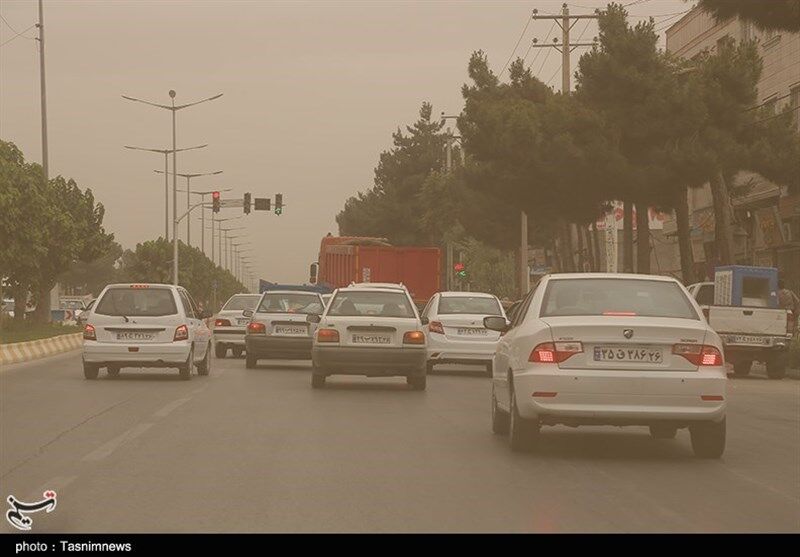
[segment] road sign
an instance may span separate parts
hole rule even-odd
[[[271,198],[254,198],[254,209],[258,211],[271,211]]]
[[[226,199],[220,200],[220,206],[224,208],[232,208],[243,207],[243,198],[237,199]]]

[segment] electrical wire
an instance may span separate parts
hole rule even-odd
[[[556,24],[555,20],[554,20],[544,40],[543,44],[546,44]],[[540,47],[538,51],[532,60],[529,66],[530,67],[532,67],[541,54],[542,48]]]
[[[1,43],[0,44],[0,48],[11,42],[17,38],[22,37],[31,40],[36,40],[36,38],[26,36],[23,34],[37,26],[33,23],[32,25],[20,32],[15,34],[14,36]],[[9,24],[6,21],[7,26]]]
[[[530,16],[527,20],[522,32],[513,49],[509,57],[498,76],[499,79],[503,74],[509,65],[513,57],[529,26],[532,19]]]

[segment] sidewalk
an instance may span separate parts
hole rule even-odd
[[[82,346],[82,333],[73,333],[48,338],[24,342],[4,344],[0,344],[0,366],[21,362],[31,361],[63,352],[80,349]]]

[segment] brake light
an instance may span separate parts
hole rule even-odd
[[[131,287],[129,288],[140,289],[144,289],[149,288],[149,285],[147,284],[133,284],[129,286]]]
[[[317,342],[339,342],[339,333],[336,329],[324,328],[317,331]]]
[[[95,327],[87,323],[84,328],[83,335],[84,340],[96,340],[96,334]]]
[[[214,325],[215,323],[215,327],[224,327],[231,326],[230,320],[226,319],[216,319]]]
[[[608,316],[637,316],[636,312],[624,311],[604,311],[601,315]]]
[[[672,353],[683,357],[695,365],[700,366],[719,366],[723,365],[723,357],[721,353],[716,347],[708,345],[690,344],[677,344],[673,346]]]
[[[183,324],[176,328],[174,336],[173,341],[188,340],[189,336],[188,329],[187,325]]]
[[[564,342],[551,342],[539,344],[534,348],[529,357],[529,362],[544,363],[560,363],[572,356],[583,351],[581,342],[573,341],[568,341]]]
[[[429,323],[429,331],[432,333],[445,334],[443,326],[441,322],[435,321],[433,321]]]
[[[403,339],[403,344],[425,344],[425,334],[421,331],[409,331],[404,334]]]
[[[264,323],[258,322],[250,322],[247,326],[247,334],[266,334],[266,327]]]

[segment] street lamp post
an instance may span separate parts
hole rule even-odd
[[[201,195],[201,202],[203,203],[201,211],[201,216],[200,220],[202,221],[201,228],[201,250],[205,255],[204,231],[205,233],[205,196],[211,194],[215,191],[223,192],[227,191],[231,191],[231,188],[226,188],[224,189],[203,191],[179,190],[181,192],[187,192],[187,200],[189,194]],[[213,212],[212,214],[212,254],[213,252]]]
[[[233,259],[232,254],[233,248],[233,244],[232,240],[244,237],[244,235],[228,236],[226,232],[225,243],[226,241],[226,257],[227,269],[232,272],[233,271],[233,267],[232,263]]]
[[[212,234],[211,240],[212,246],[212,262],[221,266],[221,260],[222,253],[221,248],[221,223],[227,221],[240,219],[244,216],[242,215],[235,217],[231,217],[224,219],[215,219],[212,212],[212,220],[211,224]],[[216,244],[215,243],[214,224],[215,222],[218,223],[217,228],[217,240]],[[220,261],[218,264],[214,257],[215,249],[215,245],[216,245],[218,254],[217,257]]]
[[[214,171],[216,172],[202,173],[178,173],[178,175],[187,179],[187,190],[178,190],[182,192],[191,190],[190,183],[191,178],[203,176],[216,175],[220,174],[224,171]],[[191,221],[187,220],[187,245],[191,247],[190,231],[191,229],[190,222]],[[190,203],[190,196],[191,195],[187,194],[187,202],[186,206],[188,212]],[[164,171],[157,170],[153,171],[157,173],[161,173]]]

